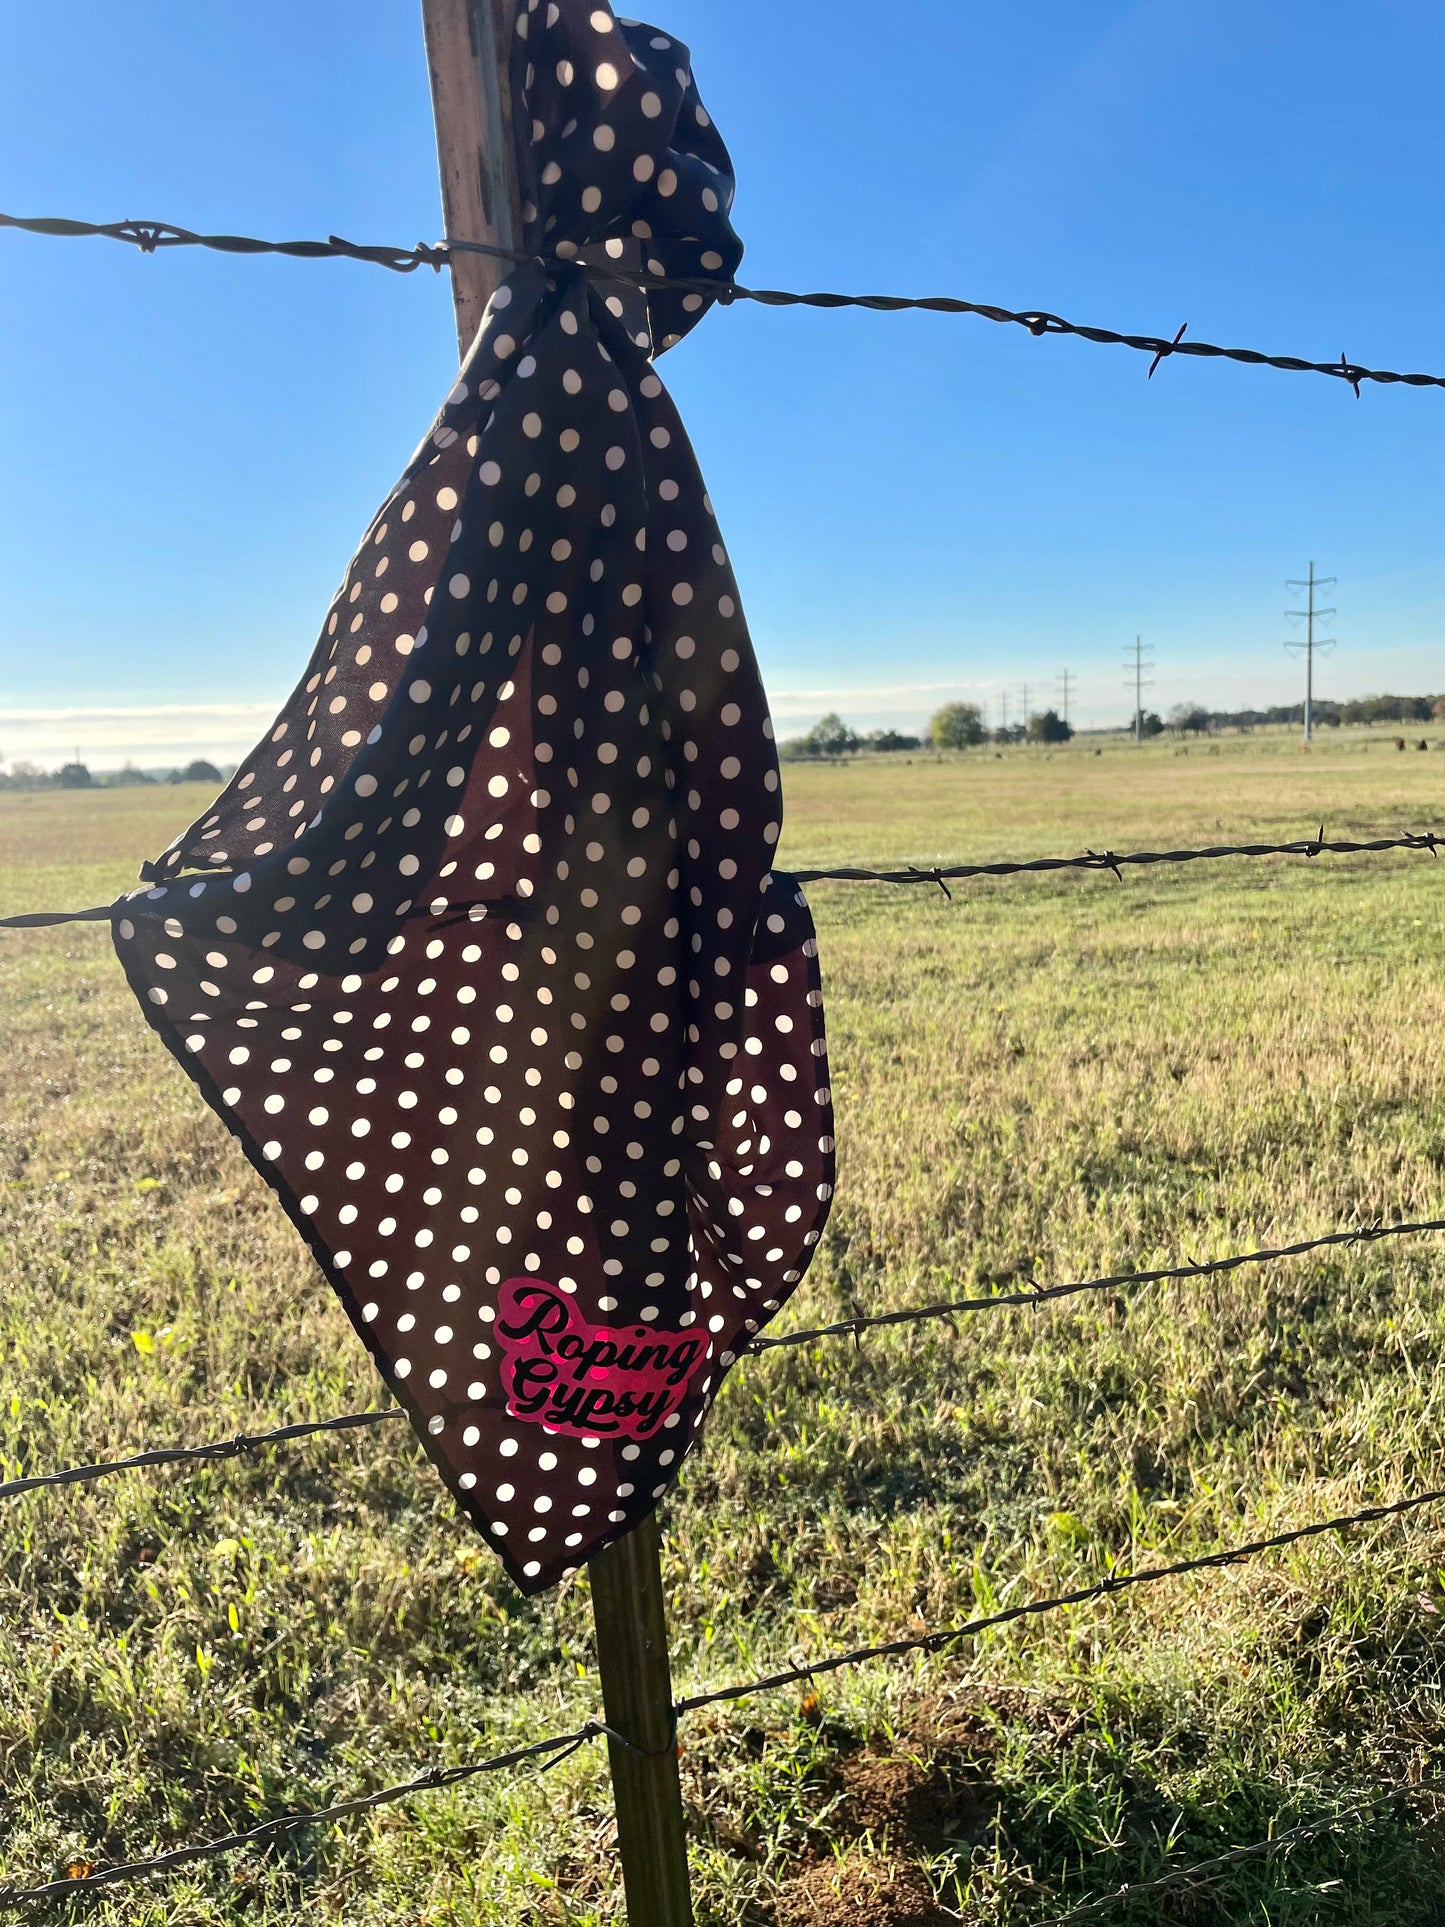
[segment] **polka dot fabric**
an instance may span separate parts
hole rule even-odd
[[[771,724],[730,567],[689,443],[650,356],[693,323],[702,307],[626,287],[626,266],[699,274],[736,264],[727,155],[696,96],[684,47],[597,7],[556,0],[521,14],[513,80],[527,155],[529,260],[497,291],[454,389],[348,568],[302,683],[214,807],[143,873],[149,885],[116,907],[116,947],[149,1019],[250,1154],[303,1234],[450,1487],[524,1592],[546,1587],[644,1518],[678,1472],[728,1366],[796,1287],[821,1233],[833,1187],[833,1132],[815,933],[800,889],[770,867],[782,815]]]

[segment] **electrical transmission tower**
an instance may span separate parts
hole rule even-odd
[[[1021,720],[1026,734],[1030,711],[1029,705],[1030,691],[1030,685],[1026,682],[1021,685]]]
[[[1332,649],[1335,645],[1333,639],[1317,639],[1314,633],[1315,621],[1336,613],[1335,608],[1316,608],[1315,590],[1335,585],[1336,578],[1316,578],[1311,560],[1306,579],[1286,581],[1287,588],[1297,591],[1302,589],[1307,591],[1307,607],[1303,610],[1286,610],[1286,618],[1292,621],[1304,620],[1307,625],[1306,640],[1284,643],[1286,650],[1292,653],[1303,653],[1306,663],[1306,691],[1304,711],[1304,739],[1307,744],[1313,740],[1313,656],[1316,651]]]
[[[1143,645],[1140,637],[1136,635],[1131,658],[1126,658],[1124,666],[1128,676],[1125,686],[1133,691],[1134,703],[1133,732],[1136,745],[1142,743],[1142,726],[1143,720],[1142,697],[1144,690],[1153,686],[1152,677],[1144,674],[1154,667],[1152,652],[1153,645]]]
[[[1069,720],[1070,700],[1071,685],[1075,680],[1066,668],[1061,674],[1060,679],[1062,710],[1062,720],[1067,724]]]

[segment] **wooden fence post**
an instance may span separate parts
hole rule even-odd
[[[598,1657],[609,1747],[629,1927],[693,1927],[685,1831],[672,1706],[665,1607],[661,1579],[659,1530],[655,1515],[589,1562]],[[518,0],[421,0],[438,151],[446,233],[511,249],[521,247],[522,225],[515,165],[508,61]],[[509,267],[507,261],[461,253],[451,263],[459,352],[465,357],[489,299]]]
[[[448,236],[514,249],[522,245],[522,226],[513,137],[508,61],[519,0],[421,0],[438,152],[444,222]],[[450,263],[460,355],[464,357],[476,333],[488,300],[512,264],[484,255],[458,254]]]
[[[681,1796],[660,1557],[660,1530],[654,1514],[588,1563],[605,1717],[615,1736],[608,1743],[629,1927],[692,1927],[685,1821]]]

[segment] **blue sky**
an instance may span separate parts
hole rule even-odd
[[[1311,559],[1340,580],[1324,692],[1445,687],[1445,472],[1439,458],[1445,393],[1368,389],[1214,363],[1173,361],[1150,384],[1136,355],[948,317],[762,311],[744,305],[716,314],[664,362],[721,513],[781,729],[836,707],[857,724],[916,724],[946,697],[1051,696],[1065,666],[1077,677],[1079,720],[1123,718],[1122,653],[1137,631],[1155,646],[1157,703],[1287,700],[1302,676],[1283,651],[1285,586]],[[1380,0],[1366,11],[1327,0],[1040,0],[1026,8],[914,0],[867,8],[858,0],[671,0],[655,17],[690,43],[703,95],[735,153],[745,278],[763,285],[961,294],[1130,329],[1168,332],[1399,368],[1445,370],[1445,16],[1422,0]],[[294,678],[354,543],[449,383],[455,347],[446,280],[337,263],[259,261],[0,234],[0,756],[53,758],[76,743],[94,764],[240,751]],[[0,206],[11,212],[152,217],[268,235],[434,238],[441,226],[418,9],[376,0],[255,0],[247,9],[55,0],[0,17]]]

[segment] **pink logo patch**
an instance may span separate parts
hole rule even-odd
[[[494,1330],[502,1350],[502,1378],[509,1414],[571,1436],[647,1438],[684,1400],[690,1378],[706,1346],[701,1336],[638,1325],[624,1328],[595,1327],[581,1317],[569,1296],[545,1280],[518,1276],[502,1285]]]

